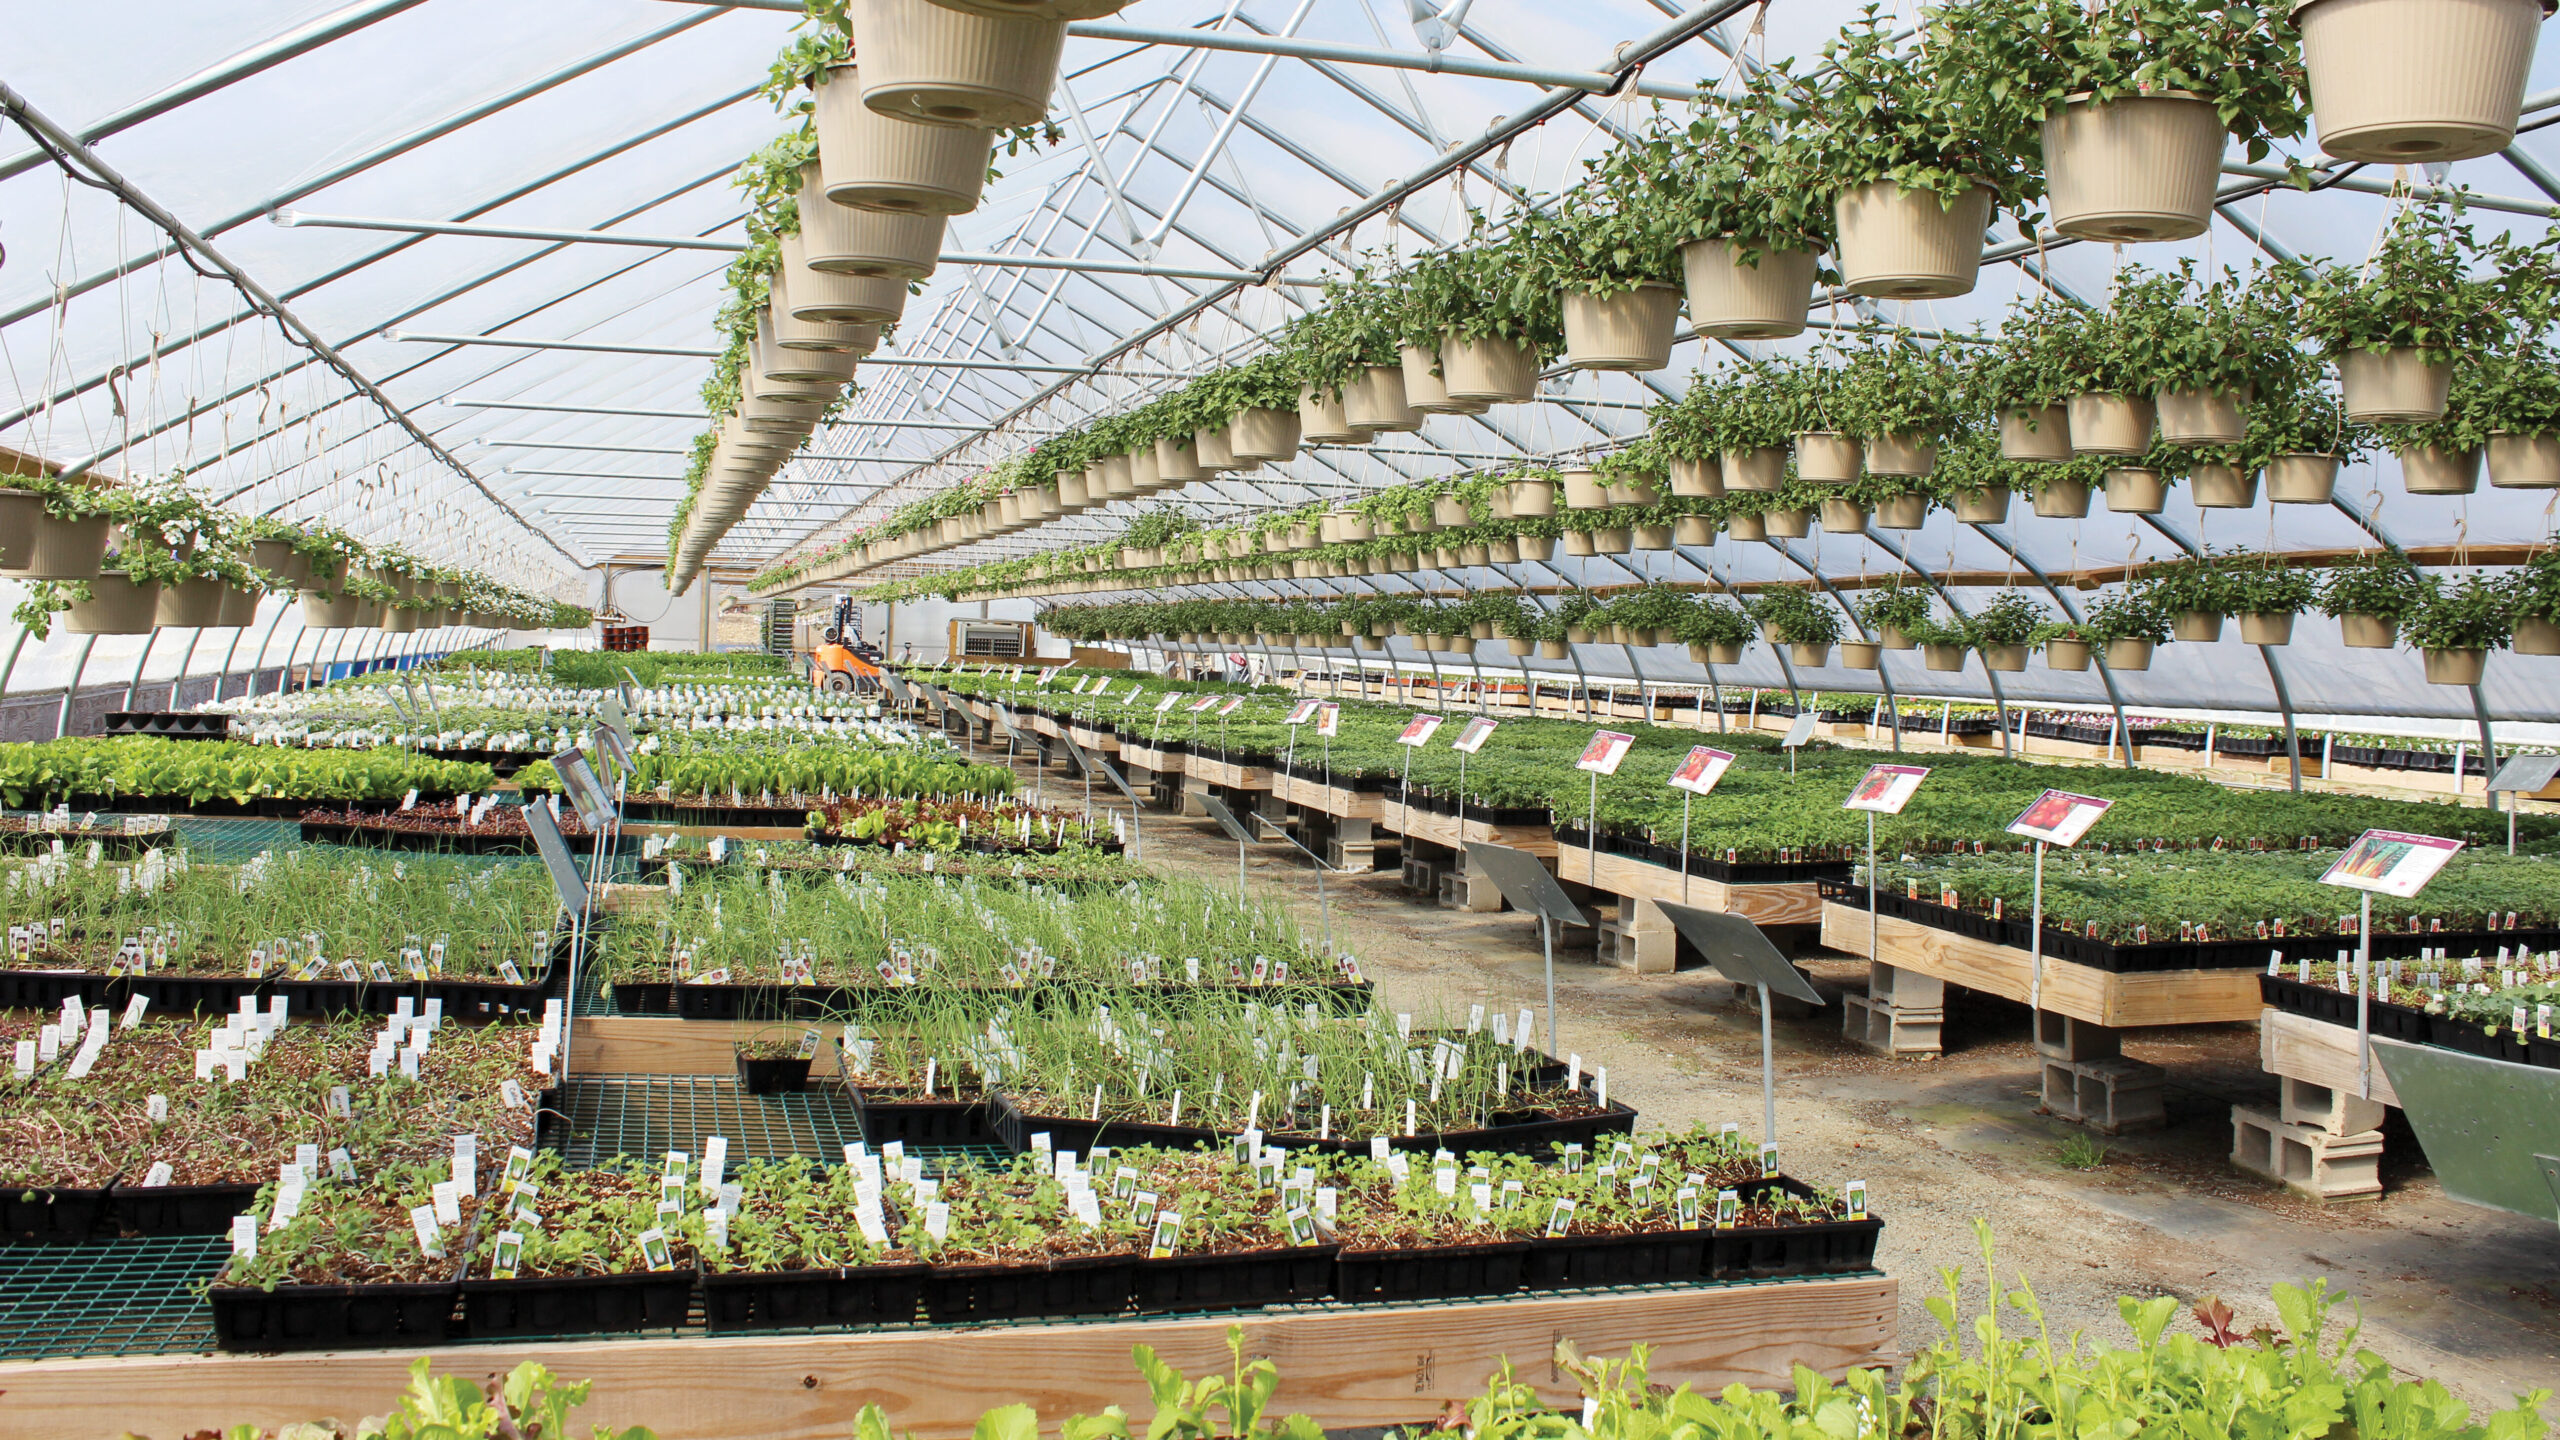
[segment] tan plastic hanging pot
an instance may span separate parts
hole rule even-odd
[[[2020,673],[2028,667],[2029,651],[2025,645],[1985,645],[1978,651],[1986,670],[2005,673]]]
[[[1875,671],[1881,668],[1882,647],[1876,643],[1864,641],[1843,641],[1840,646],[1842,668]]]
[[[1969,293],[1975,286],[1993,199],[1990,189],[1977,187],[1949,206],[1933,191],[1905,191],[1889,180],[1864,184],[1842,192],[1834,202],[1839,237],[1836,253],[1847,289],[1853,294],[1900,300],[1947,298]]]
[[[2075,454],[2102,456],[2139,456],[2151,450],[2156,416],[2151,400],[2101,393],[2087,393],[2070,397],[2068,404],[2070,441]]]
[[[2325,505],[2331,503],[2339,468],[2337,456],[2295,453],[2270,457],[2265,473],[2265,486],[2271,503]]]
[[[906,283],[885,278],[830,274],[811,270],[806,266],[801,237],[797,233],[780,237],[779,246],[792,315],[801,320],[839,324],[894,324],[902,317],[908,296]]]
[[[1128,454],[1132,486],[1139,495],[1153,494],[1170,487],[1163,477],[1153,445],[1143,445]]]
[[[2429,684],[2452,686],[2477,686],[2484,677],[2487,651],[2479,649],[2422,650],[2425,678]]]
[[[2193,643],[2214,643],[2221,638],[2225,617],[2217,612],[2196,610],[2177,612],[2172,619],[2173,636],[2177,641]]]
[[[1695,515],[1677,517],[1673,525],[1673,539],[1677,546],[1710,546],[1715,540],[1715,525],[1708,517]]]
[[[1925,668],[1931,672],[1954,673],[1963,671],[1971,652],[1961,644],[1928,643],[1921,646]]]
[[[1907,435],[1884,434],[1860,439],[1864,468],[1868,474],[1907,478],[1925,477],[1934,471],[1939,448],[1933,443]]]
[[[2491,486],[2499,488],[2560,488],[2560,434],[2521,435],[2501,433],[2490,436],[2486,454],[2487,472]]]
[[[1873,521],[1877,528],[1905,531],[1919,530],[1925,527],[1932,503],[1928,494],[1914,493],[1884,497],[1876,502]]]
[[[121,572],[103,572],[86,581],[93,597],[86,601],[74,600],[62,619],[62,628],[74,634],[147,634],[155,628],[161,584],[155,581],[137,582]]]
[[[1522,535],[1516,541],[1522,562],[1544,562],[1554,559],[1557,543],[1555,537]]]
[[[1002,18],[948,9],[925,0],[852,0],[850,12],[855,43],[862,60],[861,94],[864,104],[877,113],[930,124],[993,131],[1037,124],[1046,119],[1065,38],[1065,21],[1039,18]]]
[[[1136,491],[1129,457],[1125,454],[1097,457],[1087,472],[1088,489],[1104,497],[1115,500],[1135,495]]]
[[[1188,437],[1162,436],[1154,442],[1155,461],[1160,481],[1168,487],[1207,479],[1194,441]]]
[[[42,509],[40,501],[23,540],[8,547],[18,564],[11,569],[9,578],[30,581],[48,580],[63,581],[96,578],[110,538],[111,522],[104,514],[65,519]]]
[[[851,383],[859,357],[849,350],[782,349],[775,341],[775,328],[770,312],[760,311],[752,344],[758,373],[775,382],[839,387]]]
[[[1446,380],[1437,372],[1440,362],[1438,353],[1410,345],[1400,346],[1399,357],[1405,391],[1405,400],[1410,407],[1425,414],[1440,413],[1467,414],[1481,413],[1488,407],[1484,401],[1459,401],[1449,396]]]
[[[1295,412],[1253,406],[1239,412],[1230,422],[1229,430],[1231,450],[1237,460],[1245,463],[1284,462],[1295,458],[1301,446],[1301,419]]]
[[[1612,555],[1622,555],[1630,553],[1632,546],[1631,527],[1619,526],[1615,527],[1602,527],[1589,532],[1597,554]]]
[[[414,633],[420,628],[419,611],[395,605],[385,608],[376,626],[386,634],[405,634]]]
[[[2045,480],[2037,487],[2032,499],[2032,512],[2041,518],[2083,519],[2089,514],[2091,496],[2088,484],[2083,480],[2057,477]]]
[[[2403,468],[2405,489],[2412,494],[2443,495],[2467,495],[2476,492],[2482,456],[2480,449],[2451,449],[2430,445],[2414,445],[2399,450],[2398,455]]]
[[[252,540],[249,549],[248,563],[286,586],[300,588],[307,586],[314,577],[311,562],[296,551],[290,541],[282,539]]]
[[[1566,290],[1561,296],[1569,368],[1637,373],[1667,369],[1677,333],[1681,295],[1672,285],[1648,283],[1603,298],[1587,290]]]
[[[2165,506],[2166,482],[2160,471],[2141,467],[2114,467],[2105,472],[2104,491],[2108,510],[2115,513],[2136,514],[2160,514]]]
[[[1857,439],[1835,432],[1804,432],[1794,436],[1797,471],[1801,478],[1814,483],[1845,483],[1856,480],[1862,472],[1861,448]]]
[[[1450,334],[1444,338],[1441,352],[1446,390],[1452,400],[1485,404],[1526,402],[1536,397],[1537,370],[1528,353],[1512,342],[1497,338],[1469,341]]]
[[[915,216],[945,217],[974,211],[980,202],[995,140],[994,132],[926,124],[876,113],[861,102],[859,68],[845,64],[830,67],[817,91],[815,121],[826,195],[837,207]]]
[[[1633,506],[1650,507],[1661,501],[1661,481],[1657,478],[1639,473],[1628,473],[1609,479],[1605,485],[1608,503],[1612,506],[1621,507]]]
[[[2007,521],[2011,492],[2007,487],[1985,487],[1977,489],[1955,491],[1951,497],[1950,509],[1956,521],[1965,524],[1998,524]]]
[[[1591,557],[1598,553],[1591,531],[1567,530],[1563,536],[1565,554],[1572,557]]]
[[[2256,502],[2260,479],[2258,471],[2216,462],[2198,462],[2187,479],[2193,502],[2200,508],[2253,508]]]
[[[2417,349],[2405,347],[2379,352],[2351,348],[2336,356],[2347,419],[2359,423],[2431,423],[2442,418],[2448,401],[2452,367],[2450,363],[2428,364]]]
[[[1610,508],[1610,501],[1605,483],[1597,473],[1589,470],[1571,469],[1563,472],[1563,498],[1566,509],[1580,511],[1601,510]]]
[[[2541,0],[2302,0],[2291,13],[2300,33],[2309,93],[2321,148],[2340,159],[2390,165],[2450,161],[2490,155],[2506,147],[2516,133],[2540,23],[2553,9]]]
[[[2089,642],[2080,640],[2058,639],[2046,642],[2044,651],[2048,669],[2058,671],[2085,672],[2091,667],[2092,647]]]
[[[1727,491],[1770,492],[1778,490],[1783,484],[1788,452],[1784,447],[1764,446],[1749,449],[1723,451],[1720,457],[1720,470]]]
[[[2050,405],[2031,407],[2009,407],[2000,412],[2001,453],[2004,459],[2015,462],[2059,463],[2075,458],[2066,406]]]
[[[1685,498],[1711,498],[1725,493],[1721,466],[1714,456],[1700,458],[1674,457],[1669,462],[1669,474],[1673,496]]]
[[[344,588],[350,567],[347,559],[342,556],[324,561],[303,560],[306,572],[295,587],[306,594],[315,591],[337,593]]]
[[[1196,466],[1205,473],[1221,473],[1250,468],[1234,454],[1228,428],[1223,425],[1194,431],[1192,437]]]
[[[2156,394],[2156,412],[2161,441],[2174,446],[2193,447],[2239,445],[2245,438],[2244,395],[2210,391],[2163,389]]]
[[[1311,385],[1301,387],[1298,410],[1300,441],[1307,445],[1351,444],[1366,439],[1364,432],[1351,424],[1347,418],[1343,396],[1338,392],[1323,392]]]
[[[2162,91],[2091,104],[2088,95],[2073,96],[2043,120],[2042,135],[2053,229],[2076,239],[2118,243],[2173,241],[2201,235],[2208,229],[2227,132],[2211,102],[2186,92]]]
[[[1795,667],[1816,669],[1826,667],[1829,662],[1831,647],[1830,643],[1814,642],[1790,643],[1790,664]]]
[[[1766,538],[1808,538],[1812,532],[1813,512],[1810,507],[1800,508],[1774,508],[1764,513],[1761,518],[1766,530]]]
[[[775,321],[775,344],[786,350],[850,351],[860,357],[874,353],[881,339],[880,324],[843,324],[802,320],[793,313],[786,274],[778,270],[769,280],[770,311]]]
[[[1805,331],[1816,270],[1816,255],[1804,250],[1762,250],[1754,264],[1737,260],[1738,247],[1728,238],[1693,241],[1681,247],[1688,311],[1694,333],[1705,338],[1748,339],[1788,338]]]
[[[2243,612],[2238,616],[2242,643],[2263,646],[2284,646],[2290,643],[2296,616],[2289,612]]]
[[[1556,508],[1556,487],[1554,482],[1543,479],[1525,479],[1512,482],[1506,487],[1514,516],[1528,518],[1541,518],[1553,516]]]
[[[1654,552],[1668,551],[1674,548],[1673,526],[1667,524],[1659,525],[1638,524],[1632,528],[1633,549]]]
[[[16,488],[0,488],[0,571],[20,571],[26,568],[31,557],[33,532],[45,516],[42,498],[36,491]]]
[[[1836,534],[1852,534],[1865,532],[1870,512],[1856,501],[1843,498],[1825,498],[1819,502],[1819,517],[1822,530]]]
[[[2560,655],[2560,622],[2532,617],[2517,617],[2511,647],[2514,653],[2541,656]]]
[[[828,199],[820,161],[812,160],[801,168],[803,180],[797,200],[804,261],[812,271],[912,281],[929,277],[939,265],[946,221],[936,213],[893,213],[883,210],[849,208]]]
[[[1488,564],[1504,565],[1520,563],[1521,558],[1520,544],[1516,539],[1495,539],[1487,542]]]
[[[1407,402],[1404,372],[1401,366],[1368,366],[1357,370],[1341,395],[1345,417],[1351,427],[1365,432],[1417,432],[1422,426],[1422,414]]]
[[[175,628],[212,628],[220,624],[225,586],[218,577],[196,577],[160,585],[154,611],[154,622],[157,626]]]
[[[2123,638],[2107,641],[2105,648],[2105,663],[2110,670],[2143,671],[2149,668],[2155,649],[2155,642],[2147,638]]]

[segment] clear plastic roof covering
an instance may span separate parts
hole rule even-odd
[[[0,353],[10,385],[0,445],[121,476],[176,473],[234,508],[332,522],[534,588],[591,597],[596,567],[661,564],[682,480],[743,203],[728,177],[783,125],[754,91],[799,18],[786,0],[731,7],[660,0],[243,0],[76,5],[7,0],[8,88],[282,303],[371,393],[139,210],[35,149],[21,124],[0,159]],[[1413,252],[1460,237],[1467,212],[1554,191],[1656,101],[1497,79],[1082,34],[1070,38],[1052,109],[1065,141],[1006,161],[980,209],[951,222],[947,251],[1096,259],[1156,274],[946,262],[880,357],[974,365],[867,364],[847,422],[822,430],[714,555],[729,575],[828,540],[1069,426],[1137,402],[1256,347],[1318,292],[1223,279],[1285,257],[1282,280],[1322,280],[1358,252]],[[1940,512],[1923,531],[1715,545],[1457,575],[1323,582],[1324,587],[1784,580],[1917,569],[2035,587],[2040,574],[2236,543],[2305,550],[2541,543],[2552,531],[2552,491],[2410,496],[2387,453],[2341,479],[2339,504],[2201,512],[2177,489],[2165,514],[1961,526]],[[2124,705],[2560,720],[2560,661],[2498,656],[2480,692],[2423,684],[2414,654],[2339,649],[2334,627],[2313,621],[2290,648],[2170,645],[2150,671],[2113,677]],[[1543,400],[1180,490],[1170,501],[1220,517],[1525,456],[1571,452],[1642,430],[1643,407],[1733,352],[1686,340],[1667,372],[1550,378]],[[2200,240],[2138,247],[2142,263],[2246,267],[2269,254],[2359,257],[2390,213],[2392,179],[2469,187],[2480,227],[2541,230],[2558,195],[2560,54],[2543,48],[2515,148],[2424,175],[2348,167],[2314,195],[2275,187],[2229,199]],[[1478,0],[1457,5],[1446,54],[1586,73],[1675,26],[1693,34],[1641,70],[1655,95],[1724,82],[1737,57],[1811,56],[1857,9],[1846,0],[1685,7],[1674,0]],[[1102,26],[1286,36],[1423,55],[1436,0],[1139,0]],[[2057,290],[2099,297],[2131,249],[2068,243],[1988,267],[1971,296],[1837,313],[1943,330],[1993,323],[2044,267]],[[1137,508],[1126,502],[933,558],[957,565],[1117,534]],[[1678,651],[1589,646],[1560,670],[1705,680]],[[2108,702],[2099,676],[2034,670],[2001,678],[2009,702]],[[418,232],[417,225],[607,232],[684,245]],[[1925,676],[1895,656],[1900,689],[1989,696],[1983,675]],[[58,635],[0,685],[23,691],[66,649]],[[1791,677],[1810,687],[1874,689],[1873,674],[1823,670]],[[1489,126],[1544,108],[1552,117],[1503,144],[1482,145]],[[1723,681],[1789,682],[1760,647]],[[626,349],[450,343],[484,336]]]

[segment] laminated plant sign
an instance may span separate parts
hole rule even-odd
[[[1216,713],[1219,717],[1223,718],[1230,715],[1244,703],[1246,697],[1240,695],[1230,697],[1219,704]]]
[[[1930,771],[1927,767],[1885,764],[1872,766],[1845,801],[1842,808],[1886,815],[1899,815]]]
[[[1666,782],[1672,787],[1698,795],[1710,793],[1736,758],[1735,754],[1704,746],[1693,748]]]
[[[1161,715],[1173,709],[1184,697],[1178,693],[1169,692],[1160,697],[1155,707],[1155,713]]]
[[[1314,699],[1302,699],[1295,704],[1286,716],[1283,723],[1289,726],[1298,726],[1313,718],[1321,702]]]
[[[1443,717],[1436,714],[1421,714],[1412,718],[1398,736],[1397,743],[1409,747],[1420,747],[1429,741],[1443,722]]]
[[[2048,789],[2022,813],[2006,827],[2008,833],[2068,848],[2076,844],[2112,806],[2114,801]]]
[[[1469,722],[1451,746],[1454,750],[1471,755],[1479,752],[1501,723],[1491,718],[1479,717]]]
[[[1338,736],[1342,710],[1338,702],[1319,702],[1317,717],[1317,728],[1319,736],[1328,739]]]
[[[2321,882],[2401,899],[2414,898],[2463,847],[2462,841],[2424,835],[2369,829],[2344,851],[2321,878]]]
[[[1595,733],[1576,763],[1576,768],[1600,776],[1613,776],[1634,742],[1634,736],[1625,733],[1602,730]]]
[[[1213,694],[1201,696],[1192,702],[1187,708],[1191,713],[1197,714],[1205,711],[1219,703],[1219,697]]]

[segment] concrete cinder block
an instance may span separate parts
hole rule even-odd
[[[2233,1107],[2234,1144],[2231,1159],[2235,1167],[2282,1185],[2303,1196],[2325,1202],[2376,1198],[2383,1192],[2377,1172],[2384,1142],[2379,1130],[2340,1135],[2313,1126],[2288,1123],[2263,1107],[2243,1106]]]

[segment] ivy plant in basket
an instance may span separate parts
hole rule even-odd
[[[1673,636],[1689,647],[1735,655],[1755,638],[1758,632],[1751,616],[1730,600],[1722,597],[1700,597],[1673,620],[1670,628]]]
[[[2505,646],[2513,633],[2513,586],[2503,577],[2471,575],[2449,584],[2443,577],[2426,576],[2420,601],[2402,620],[2401,638],[2422,652],[2430,684],[2477,685],[2483,673],[2487,651]]]
[[[2560,655],[2560,551],[2545,549],[2512,572],[2512,610],[2515,626],[2513,648],[2518,654]]]
[[[2312,606],[2318,587],[2313,571],[2288,565],[2282,555],[2263,554],[2237,558],[2232,575],[2232,601],[2240,618],[2243,642],[2262,645],[2290,643],[2293,618]]]
[[[1961,623],[1968,647],[1983,657],[1987,670],[2022,671],[2039,631],[2052,622],[2051,609],[2014,588],[1996,594]]]
[[[1978,274],[1981,237],[1997,208],[2022,214],[2033,184],[2017,158],[2012,107],[1992,98],[2000,76],[1944,66],[1938,59],[1958,23],[1944,13],[1931,17],[1929,44],[1897,44],[1898,19],[1879,4],[1870,4],[1824,48],[1819,76],[1779,145],[1777,172],[1834,196],[1838,266],[1846,287],[1856,294],[1902,299],[1944,298],[1970,292]],[[1781,61],[1779,84],[1797,86]]]
[[[2409,205],[2391,220],[2380,243],[2365,264],[2294,265],[2284,281],[2298,294],[2299,333],[2317,342],[2339,369],[2350,420],[2427,423],[2442,415],[2454,358],[2498,344],[2510,321],[2498,280],[2479,273],[2483,257],[2499,272],[2518,262],[2512,245],[2502,239],[2482,247],[2460,205]]]
[[[1875,635],[1889,649],[1909,649],[1914,642],[1909,638],[1913,626],[1927,619],[1931,610],[1931,593],[1926,587],[1897,577],[1894,581],[1867,594],[1857,605],[1859,618],[1869,632]]]
[[[1964,434],[1972,414],[1972,398],[1944,347],[1925,347],[1905,331],[1852,349],[1841,372],[1833,411],[1838,424],[1863,444],[1866,471],[1882,476],[1919,477],[1934,470],[1939,449]]]
[[[2129,267],[2118,278],[2114,300],[2128,365],[2148,386],[2142,393],[2157,403],[2163,441],[2176,445],[2239,444],[2245,437],[2245,406],[2254,395],[2284,392],[2303,363],[2291,340],[2290,291],[2225,271],[2220,277],[2200,284],[2191,257],[2169,273]]]
[[[2167,613],[2149,595],[2137,588],[2117,591],[2092,602],[2079,629],[2102,648],[2108,669],[2147,670],[2155,646],[2170,640],[2174,629]]]
[[[2047,292],[2010,308],[1993,343],[1972,348],[1965,360],[1965,385],[1975,408],[1997,416],[2003,456],[2014,461],[2059,461],[2072,454],[2065,404],[2084,385],[2075,358],[2081,308]]]
[[[2041,172],[2055,230],[2075,238],[2122,243],[2191,238],[2207,230],[2226,137],[2238,137],[2252,161],[2263,161],[2273,141],[2299,136],[2304,129],[2299,46],[2290,24],[2258,5],[2219,0],[2119,0],[2095,7],[2076,0],[1983,0],[1964,6],[1933,40],[1949,44],[1941,68],[1995,77],[1986,87],[2022,154]]]

